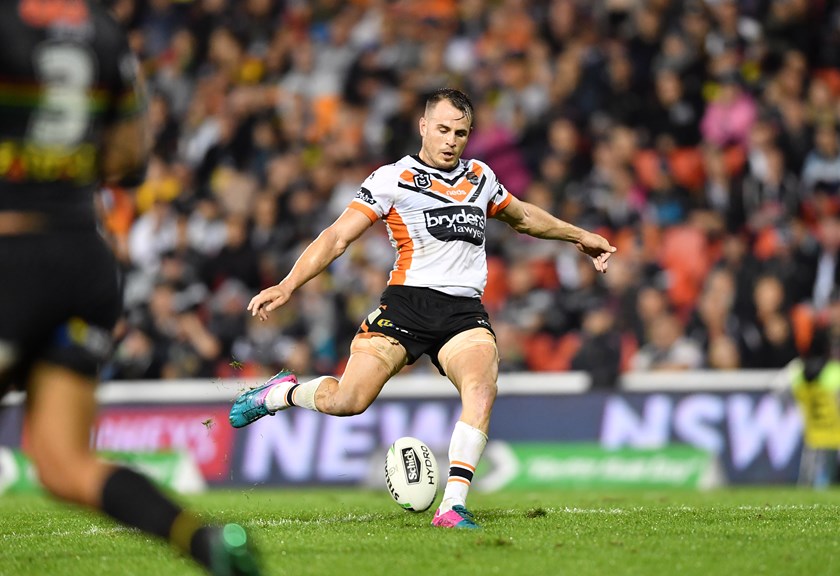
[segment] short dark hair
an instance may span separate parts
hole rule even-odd
[[[474,107],[469,97],[460,90],[451,88],[440,88],[431,93],[427,98],[425,107],[426,113],[433,107],[441,101],[446,100],[457,109],[464,113],[465,117],[469,120],[470,128],[473,128],[474,118]]]

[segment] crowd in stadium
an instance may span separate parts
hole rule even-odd
[[[395,259],[383,225],[377,224],[325,273],[310,282],[264,323],[244,311],[251,296],[283,278],[303,248],[342,212],[372,169],[419,150],[418,121],[426,93],[443,86],[463,88],[476,105],[475,127],[464,157],[487,161],[511,193],[579,226],[605,234],[618,249],[605,276],[571,246],[522,236],[498,221],[487,224],[488,287],[483,300],[498,336],[502,371],[586,370],[596,386],[613,386],[619,373],[631,370],[772,368],[784,366],[827,330],[840,335],[840,161],[840,0],[199,0],[111,0],[113,13],[127,27],[146,76],[155,145],[146,180],[137,190],[105,189],[100,197],[104,223],[125,270],[125,310],[114,358],[104,378],[208,378],[271,374],[284,367],[302,374],[341,373],[357,325],[376,306]]]

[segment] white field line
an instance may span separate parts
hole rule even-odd
[[[122,533],[139,532],[137,529],[119,526],[100,527],[96,525],[92,525],[83,531],[61,530],[53,531],[49,533],[45,533],[41,530],[30,532],[16,531],[0,535],[0,540],[14,540],[22,538],[42,538],[46,537],[53,538],[87,536],[97,536]]]
[[[298,518],[256,518],[242,522],[247,526],[264,528],[269,527],[280,527],[294,525],[323,525],[347,523],[368,522],[392,518],[387,514],[347,514],[340,516],[304,519]],[[550,514],[617,515],[650,511],[690,512],[708,510],[708,507],[683,506],[644,507],[616,508],[536,507]],[[135,529],[118,526],[103,527],[92,524],[90,527],[80,532],[69,530],[57,530],[46,534],[41,530],[29,533],[20,531],[0,534],[0,540],[11,540],[21,538],[63,537],[84,535],[93,536],[133,532],[139,532]],[[840,507],[840,505],[815,503],[809,504],[743,505],[731,508],[740,511],[809,511],[825,508],[831,509]],[[528,512],[523,509],[492,510],[494,516],[519,516]]]

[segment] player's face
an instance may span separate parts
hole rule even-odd
[[[456,108],[447,100],[442,100],[429,110],[427,114],[419,120],[419,125],[422,142],[420,157],[426,163],[439,169],[450,170],[457,165],[469,138],[470,130],[470,119],[461,111]]]

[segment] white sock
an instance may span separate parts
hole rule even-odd
[[[488,438],[482,431],[459,420],[456,424],[451,439],[449,453],[450,467],[448,480],[440,507],[444,509],[450,509],[456,505],[465,505],[466,500],[476,467],[485,448]]]
[[[285,409],[291,406],[296,406],[315,411],[317,411],[315,404],[315,394],[319,386],[325,379],[334,377],[328,376],[321,376],[321,377],[302,383],[295,383],[291,382],[279,384],[273,387],[266,396],[266,407],[272,412]],[[293,403],[288,403],[290,398]]]

